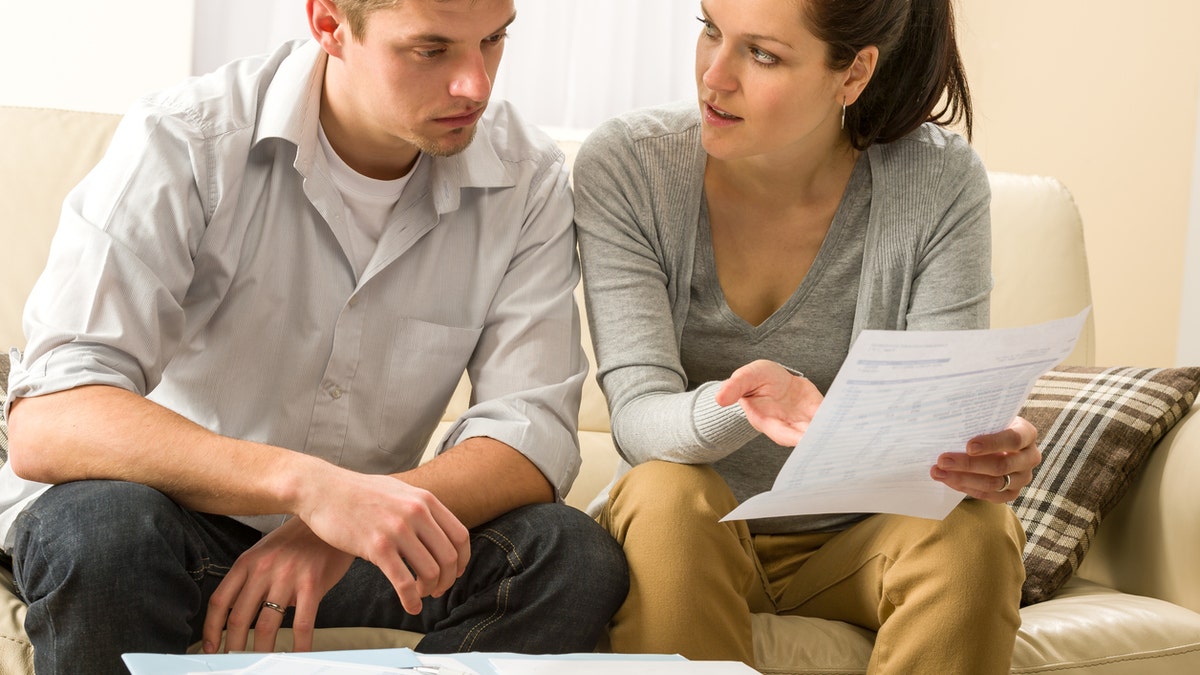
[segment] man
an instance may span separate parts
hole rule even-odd
[[[514,9],[512,0],[307,0],[312,41],[289,44],[267,57],[245,60],[141,101],[125,117],[104,160],[68,197],[47,268],[30,297],[25,316],[27,349],[12,366],[9,461],[0,475],[0,535],[13,560],[39,673],[123,672],[118,655],[130,651],[181,652],[198,639],[207,652],[245,649],[252,626],[256,650],[272,650],[279,626],[292,625],[297,650],[311,648],[313,626],[384,626],[425,632],[418,651],[590,651],[626,592],[626,571],[618,546],[588,517],[559,503],[578,470],[577,411],[585,368],[572,292],[578,278],[570,196],[561,152],[489,95]],[[436,458],[418,467],[419,459],[464,368],[473,382],[473,405],[451,429]]]

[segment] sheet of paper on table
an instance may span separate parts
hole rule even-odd
[[[422,656],[419,662],[407,667],[362,664],[322,659],[319,654],[299,654],[275,653],[263,656],[252,664],[242,668],[214,671],[199,671],[188,675],[479,675],[476,671],[450,657],[438,657]]]
[[[195,673],[210,675],[221,673],[241,673],[273,657],[287,656],[280,654],[244,653],[170,655],[172,654],[128,653],[121,657],[132,675],[191,675]],[[348,669],[362,667],[373,668],[394,675],[395,669],[422,665],[422,661],[412,650],[405,648],[331,651],[290,656],[315,661],[314,667],[330,667],[331,663],[355,675],[361,675],[361,671],[355,672]],[[296,675],[301,671],[294,669],[289,672]],[[270,661],[266,661],[265,668],[272,665]]]
[[[630,670],[630,664],[649,663],[651,668],[667,663],[688,663],[679,655],[640,655],[581,653],[548,656],[493,652],[475,652],[446,655],[419,654],[408,648],[387,648],[286,654],[240,653],[207,655],[201,654],[178,655],[139,653],[124,654],[123,658],[132,675],[295,675],[434,675],[432,667],[440,668],[436,675],[500,675],[493,663],[535,661],[557,673],[587,672],[598,673],[662,672],[666,675],[677,672],[704,675],[714,671],[701,669],[685,671]],[[604,661],[606,670],[594,670],[598,661]],[[738,673],[743,671],[727,670],[718,672]]]
[[[942,520],[966,496],[931,478],[928,472],[942,452],[963,452],[970,437],[1005,429],[1019,412],[1039,376],[1063,361],[1074,349],[1089,309],[1077,315],[1028,327],[982,330],[942,331],[862,331],[803,437],[784,464],[771,490],[750,498],[725,516],[722,521],[779,516],[830,513],[894,513]]]
[[[322,659],[317,655],[279,654],[267,654],[254,663],[245,667],[219,671],[209,674],[204,671],[188,674],[192,675],[398,675],[405,672],[412,672],[411,669],[400,669],[393,666],[357,664]]]
[[[631,654],[628,658],[619,660],[603,658],[594,660],[578,659],[564,660],[551,657],[540,657],[536,659],[502,658],[491,659],[491,664],[497,675],[617,675],[626,675],[633,673],[640,675],[758,675],[756,671],[740,662],[724,661],[640,660]]]

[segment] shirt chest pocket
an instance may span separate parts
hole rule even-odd
[[[383,379],[378,390],[386,393],[379,405],[375,436],[378,448],[390,455],[412,455],[413,464],[419,458],[460,380],[481,333],[482,328],[465,328],[438,324],[411,318],[398,318],[392,345],[382,359],[380,375]]]

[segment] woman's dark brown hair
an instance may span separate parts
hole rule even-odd
[[[970,93],[956,42],[954,15],[950,0],[803,0],[806,21],[812,33],[827,45],[827,63],[832,70],[840,71],[850,66],[861,49],[874,45],[880,53],[873,77],[857,101],[846,109],[845,125],[855,148],[861,150],[875,143],[886,143],[902,137],[929,120],[943,126],[962,120],[969,139],[973,123]]]

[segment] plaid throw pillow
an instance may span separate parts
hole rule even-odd
[[[1027,576],[1022,593],[1023,606],[1050,598],[1077,570],[1092,541],[1098,525],[1129,488],[1132,479],[1154,446],[1188,410],[1200,389],[1200,368],[1143,369],[1123,367],[1109,368],[1064,367],[1052,370],[1039,379],[1020,414],[1038,428],[1043,460],[1030,483],[1012,504],[1028,535],[1024,555]]]

